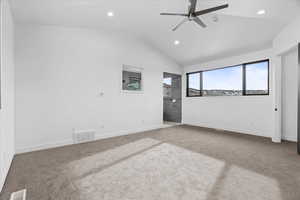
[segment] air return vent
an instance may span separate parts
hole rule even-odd
[[[95,140],[95,130],[83,130],[77,131],[79,130],[73,130],[73,141],[75,144],[89,142]]]
[[[25,189],[23,190],[22,190],[12,193],[11,196],[10,200],[26,200],[26,189]]]

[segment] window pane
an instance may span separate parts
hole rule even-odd
[[[203,96],[238,96],[242,95],[242,88],[243,83],[242,78],[243,77],[242,70],[242,66],[237,66],[233,67],[227,67],[227,68],[208,71],[203,72]]]
[[[264,94],[268,94],[268,61],[264,61],[266,62],[254,63],[256,64],[250,64],[246,65],[246,94],[257,94],[255,95]]]
[[[170,77],[166,78],[164,78],[163,83],[167,85],[171,85],[172,81],[172,78]]]
[[[141,91],[141,79],[142,77],[140,72],[135,72],[127,71],[123,70],[123,77],[122,86],[123,90],[134,91]]]
[[[163,93],[165,98],[171,98],[172,96],[172,86],[171,88],[172,84],[172,78],[170,77],[166,77],[168,78],[164,78],[163,85]]]
[[[200,73],[194,73],[192,74],[188,74],[188,96],[200,96],[201,92],[200,91]]]

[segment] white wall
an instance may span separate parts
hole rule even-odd
[[[200,63],[193,66],[189,66],[184,68],[185,73],[195,71],[225,67],[264,59],[270,59],[270,96],[232,96],[210,97],[191,97],[189,98],[185,97],[186,93],[185,89],[186,80],[186,76],[183,77],[184,90],[183,91],[183,123],[205,127],[221,129],[262,136],[271,137],[273,136],[274,128],[274,119],[273,106],[274,104],[272,86],[272,49],[254,52],[245,55],[237,56],[205,63]]]
[[[1,39],[0,43],[1,45],[1,76],[2,81],[1,87],[2,105],[2,109],[0,109],[0,192],[2,188],[7,174],[14,155],[15,148],[14,144],[15,120],[14,115],[15,111],[14,78],[14,25],[12,16],[10,11],[10,7],[7,0],[2,0],[1,3]]]
[[[297,90],[298,88],[298,49],[293,50],[288,52],[282,56],[282,139],[293,141],[297,141],[297,126],[298,96]]]
[[[17,152],[21,152],[68,144],[72,142],[72,129],[81,130],[95,130],[98,138],[106,137],[159,127],[162,125],[163,109],[163,92],[162,88],[163,72],[182,73],[182,68],[143,43],[130,37],[113,33],[107,33],[96,30],[50,26],[18,25],[16,33],[16,142]],[[144,92],[140,94],[121,93],[121,82],[122,64],[131,65],[144,68]],[[104,96],[99,96],[102,91]]]
[[[274,40],[273,43],[274,50],[277,55],[282,53],[285,52],[286,52],[295,46],[300,42],[300,16],[297,18],[284,28],[277,36]]]

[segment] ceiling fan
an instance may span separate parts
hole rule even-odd
[[[193,21],[205,29],[206,25],[198,16],[199,16],[213,12],[217,11],[218,10],[224,9],[229,7],[229,5],[227,4],[211,8],[199,11],[196,11],[197,0],[189,0],[190,4],[188,9],[188,13],[161,13],[160,15],[178,16],[182,16],[185,17],[179,24],[175,26],[172,30],[175,31],[182,25],[186,22],[189,21]]]

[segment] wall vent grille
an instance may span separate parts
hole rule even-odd
[[[18,191],[17,191],[11,194],[11,196],[10,200],[26,200],[26,189]]]
[[[94,130],[90,130],[78,131],[74,130],[73,133],[73,142],[74,144],[90,142],[90,141],[94,141],[95,139],[95,132]]]

